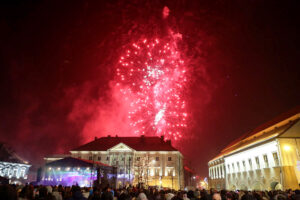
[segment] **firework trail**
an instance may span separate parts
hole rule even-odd
[[[184,91],[186,87],[187,78],[186,74],[187,68],[177,48],[175,37],[169,37],[172,39],[142,39],[128,46],[124,53],[120,58],[116,72],[116,86],[122,95],[124,101],[128,101],[129,106],[128,111],[128,116],[134,135],[164,135],[166,139],[171,138],[177,140],[182,137],[182,133],[187,126],[186,119],[187,121],[186,101],[184,97]]]

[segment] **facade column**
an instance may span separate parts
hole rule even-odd
[[[214,179],[216,179],[216,169],[214,165],[213,169]]]

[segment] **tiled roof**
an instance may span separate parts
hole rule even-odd
[[[163,138],[157,137],[148,137],[144,136],[138,137],[113,137],[107,136],[109,137],[102,137],[98,139],[97,138],[93,141],[72,150],[73,151],[106,151],[120,143],[123,143],[133,149],[137,151],[179,151],[172,146],[170,141],[164,141]]]
[[[88,160],[77,158],[72,157],[69,157],[61,159],[51,162],[47,163],[46,166],[54,166],[58,167],[65,166],[88,167],[92,167],[94,164],[100,166],[105,166],[105,167],[109,166],[109,165],[96,161]]]

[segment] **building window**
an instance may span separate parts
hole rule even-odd
[[[159,169],[156,168],[155,171],[155,176],[158,176],[159,174]]]
[[[156,157],[156,161],[159,161],[159,157]]]
[[[235,171],[235,167],[233,162],[232,164],[232,171],[234,174]]]
[[[244,171],[246,171],[246,162],[243,160],[242,162]]]
[[[79,154],[78,158],[81,159],[81,156]]]
[[[119,172],[120,174],[124,174],[124,169],[120,169]]]
[[[264,156],[263,154],[264,163],[266,168],[268,168],[269,167],[268,158],[266,154]]]
[[[131,157],[130,158],[129,156],[128,161],[131,161]]]
[[[125,159],[126,158],[122,157],[122,161],[125,161]]]
[[[89,156],[89,160],[92,160],[92,156]]]
[[[172,157],[168,157],[168,161],[172,161]]]
[[[230,174],[230,165],[228,164],[227,168],[228,166],[228,171]]]
[[[247,161],[249,162],[250,170],[254,169],[253,168],[252,164],[252,160],[250,159]]]
[[[98,161],[101,161],[101,156],[98,156]]]
[[[221,165],[220,168],[221,177],[223,177],[223,167]]]
[[[240,171],[240,164],[241,163],[237,162],[238,171]]]
[[[137,157],[136,160],[139,161],[140,161],[140,157]]]
[[[257,169],[260,169],[259,157],[255,157],[255,158]]]
[[[107,157],[106,160],[109,161],[109,157]]]
[[[277,152],[275,152],[273,153],[273,157],[275,165],[275,166],[279,166],[279,161]]]

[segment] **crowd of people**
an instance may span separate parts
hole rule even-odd
[[[26,186],[5,184],[0,186],[0,199],[7,200],[300,200],[300,190],[272,191],[229,191],[223,190],[219,191],[212,189],[208,190],[200,190],[178,191],[167,189],[159,190],[155,188],[150,188],[148,189],[131,187],[122,189],[113,189],[109,187],[102,189],[96,187],[92,188],[82,188],[78,186],[67,187],[61,186],[42,186],[24,185]]]

